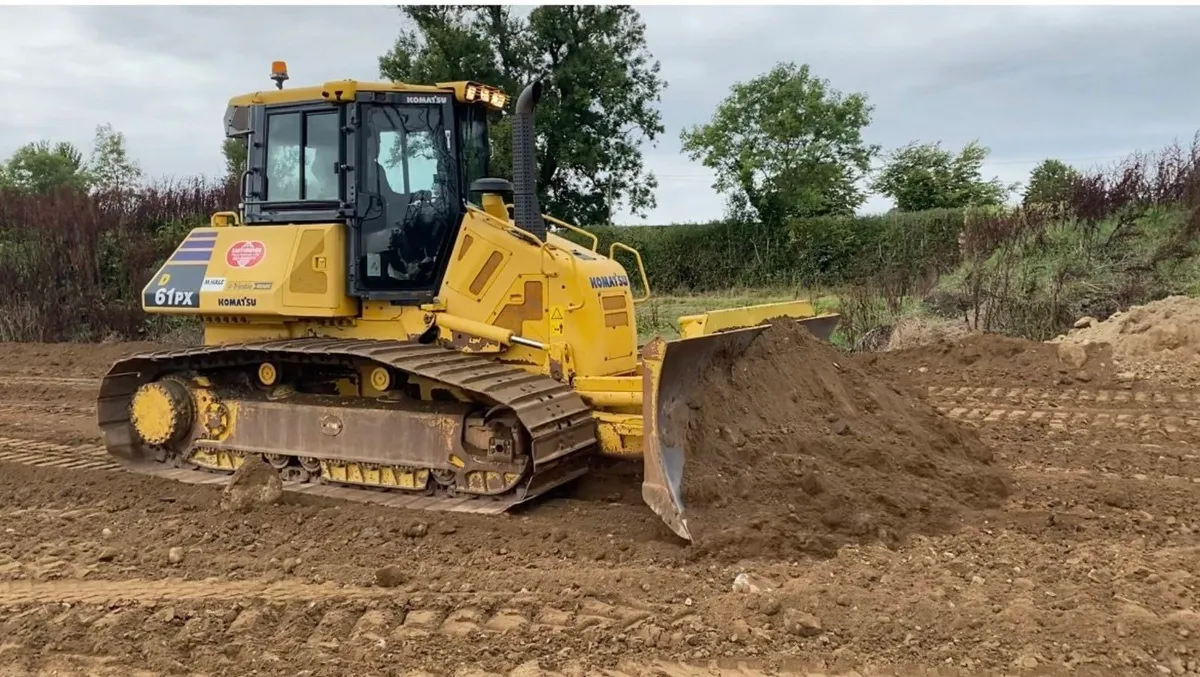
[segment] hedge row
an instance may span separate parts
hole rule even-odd
[[[207,185],[198,181],[160,185],[130,194],[90,194],[68,188],[50,194],[29,194],[14,190],[0,190],[0,341],[91,341],[109,338],[131,339],[156,337],[171,324],[171,319],[147,317],[140,307],[139,291],[191,227],[207,222],[209,214],[236,199],[222,186]]]
[[[224,186],[186,182],[149,188],[132,195],[91,195],[73,190],[38,196],[9,191],[0,196],[0,340],[95,340],[106,337],[149,337],[162,332],[169,320],[148,318],[140,309],[138,291],[189,228],[206,222],[210,213],[234,201]],[[658,293],[782,285],[807,286],[841,284],[884,273],[904,279],[952,266],[957,259],[957,238],[963,226],[963,214],[954,210],[850,219],[820,219],[797,221],[774,229],[743,223],[640,227],[602,227],[591,229],[600,237],[602,253],[615,240],[639,249],[653,289]],[[636,264],[630,256],[618,253],[619,258],[635,279]]]
[[[751,223],[721,222],[693,225],[624,227],[608,226],[590,228],[601,240],[600,250],[607,255],[611,242],[618,241],[640,250],[652,289],[662,292],[681,291],[710,291],[736,287],[841,285],[879,276],[912,279],[951,268],[959,259],[958,238],[964,226],[964,213],[958,210],[934,210],[925,212],[852,218],[823,218],[798,220],[774,229]],[[632,274],[636,268],[635,260],[618,250],[616,256]],[[585,239],[571,234],[571,240],[585,244]]]

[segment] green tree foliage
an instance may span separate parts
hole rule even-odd
[[[501,87],[514,98],[527,83],[542,77],[543,93],[537,114],[540,201],[545,211],[580,223],[602,223],[622,204],[639,216],[655,206],[656,179],[643,165],[641,146],[646,141],[653,142],[664,130],[656,104],[666,83],[658,77],[660,66],[646,48],[645,26],[637,10],[627,6],[538,6],[525,18],[514,17],[507,6],[419,6],[402,6],[400,10],[416,28],[401,33],[393,49],[379,59],[383,78],[421,84],[471,79]],[[511,178],[511,130],[506,119],[492,128],[491,175]]]
[[[846,95],[831,88],[829,81],[813,77],[808,65],[780,64],[766,74],[733,86],[730,95],[721,102],[709,123],[683,130],[681,137],[684,152],[716,172],[715,189],[728,196],[733,214],[753,218],[767,225],[778,225],[791,218],[851,214],[866,198],[855,183],[867,172],[878,147],[864,143],[861,132],[869,124],[873,108],[862,93]]]
[[[13,154],[0,168],[0,186],[37,193],[46,193],[62,188],[88,189],[89,177],[85,167],[82,153],[72,144],[65,142],[54,144],[48,141],[39,141],[26,144],[17,149]]]
[[[930,209],[955,209],[1002,204],[1017,185],[1007,186],[998,178],[983,180],[981,168],[990,150],[973,140],[956,155],[940,146],[940,142],[929,144],[913,142],[889,153],[884,167],[875,177],[872,188],[881,194],[892,198],[900,211],[918,211]]]
[[[242,173],[246,169],[247,155],[246,137],[225,138],[222,147],[222,153],[225,159],[226,171],[225,182],[230,183],[238,181]]]
[[[123,133],[115,131],[111,124],[105,123],[96,128],[93,154],[86,169],[92,186],[103,192],[115,192],[126,191],[134,187],[142,176],[142,171],[136,162],[128,157]]]
[[[1070,198],[1074,185],[1080,180],[1081,175],[1077,170],[1057,159],[1047,159],[1035,167],[1031,173],[1028,186],[1023,197],[1024,205],[1041,204],[1053,204],[1060,203]]]

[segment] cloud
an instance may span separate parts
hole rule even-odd
[[[864,132],[868,140],[891,149],[913,140],[938,141],[954,149],[976,138],[993,149],[986,175],[1022,182],[1036,161],[1055,156],[1083,167],[1193,136],[1200,92],[1188,86],[1200,49],[1193,36],[1200,30],[1200,7],[931,7],[796,6],[642,7],[649,44],[669,84],[660,106],[667,131],[655,146],[646,148],[646,162],[659,178],[658,207],[641,220],[617,213],[618,223],[703,221],[721,217],[724,199],[711,190],[712,174],[679,153],[679,133],[684,127],[705,122],[733,83],[759,75],[781,61],[809,62],[814,72],[845,92],[866,92],[875,107],[873,124]],[[131,153],[151,175],[221,174],[222,113],[230,95],[272,87],[268,75],[271,60],[286,59],[295,83],[378,76],[378,57],[391,47],[403,23],[394,6],[159,6],[5,7],[0,17],[0,156],[36,139],[66,140],[89,150],[95,126],[107,121],[126,134]],[[889,208],[888,200],[874,196],[865,207],[875,211]]]

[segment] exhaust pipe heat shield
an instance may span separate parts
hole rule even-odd
[[[725,355],[740,355],[768,325],[756,326],[672,341],[657,337],[643,347],[643,443],[644,477],[642,489],[643,500],[681,538],[692,540],[683,501],[683,482],[686,460],[685,445],[692,413],[687,400],[713,359]],[[832,314],[796,320],[821,340],[828,341],[840,317]]]

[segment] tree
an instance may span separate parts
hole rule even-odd
[[[227,183],[235,183],[239,181],[242,174],[246,168],[247,158],[247,137],[226,138],[222,145],[222,153],[225,159],[226,169],[226,175],[225,179]]]
[[[61,188],[88,189],[90,178],[84,166],[82,153],[72,144],[64,142],[55,144],[45,140],[26,144],[17,149],[0,169],[0,186],[38,193],[47,193]]]
[[[111,124],[105,123],[96,128],[93,153],[87,169],[93,187],[104,192],[117,192],[130,190],[142,175],[142,171],[135,161],[129,159],[125,145],[125,138],[123,133],[115,131]]]
[[[890,153],[883,168],[873,180],[872,189],[892,199],[900,211],[915,211],[939,208],[961,208],[1003,204],[1009,194],[1017,188],[1016,184],[1006,185],[997,177],[987,180],[982,179],[981,167],[990,150],[974,140],[965,146],[956,157],[951,151],[941,148],[940,141],[932,144],[912,142]]]
[[[808,65],[779,64],[765,74],[733,86],[729,95],[720,103],[709,123],[681,131],[682,150],[716,172],[715,190],[727,194],[732,212],[750,211],[759,222],[772,225],[794,217],[851,214],[866,198],[855,183],[865,174],[878,147],[864,143],[861,132],[869,124],[873,108],[862,93],[844,95],[831,87],[829,81],[812,76]]]
[[[633,214],[643,214],[656,205],[654,193],[658,180],[644,167],[641,148],[644,141],[653,142],[664,130],[656,103],[666,83],[658,77],[660,66],[646,48],[645,26],[637,10],[627,6],[538,6],[524,19],[514,17],[505,6],[401,6],[400,10],[416,28],[401,33],[393,49],[379,59],[382,77],[421,84],[471,79],[500,87],[515,98],[525,85],[537,78],[543,78],[543,94],[537,110],[538,180],[539,198],[545,211],[579,223],[602,223],[623,203]],[[511,129],[507,120],[495,115],[492,131],[491,175],[511,178]]]
[[[1047,159],[1035,167],[1031,172],[1028,186],[1023,197],[1023,202],[1026,206],[1034,204],[1049,204],[1060,203],[1069,199],[1076,183],[1080,180],[1081,176],[1077,170],[1057,159]]]

